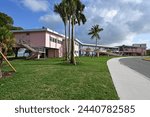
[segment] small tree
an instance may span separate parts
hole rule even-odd
[[[100,28],[99,25],[96,25],[92,26],[92,27],[89,31],[88,35],[91,35],[91,39],[96,39],[96,43],[95,50],[96,52],[97,50],[98,39],[100,39],[100,37],[99,33],[104,30],[102,29],[104,28]],[[97,57],[99,55],[97,51]]]
[[[11,49],[12,49],[13,45],[15,44],[15,40],[12,32],[11,32],[5,27],[0,27],[0,50],[3,54],[4,53],[5,56],[7,56],[7,51]],[[1,56],[0,61],[0,79],[2,76],[2,72],[1,71],[3,59]]]

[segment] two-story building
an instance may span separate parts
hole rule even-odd
[[[147,49],[146,44],[133,44],[132,46],[122,45],[123,46],[118,46],[119,50],[119,54],[121,55],[130,56],[142,56],[146,55],[146,47]]]
[[[23,43],[38,51],[41,51],[44,55],[42,56],[49,57],[63,57],[65,52],[64,46],[64,42],[65,36],[54,31],[47,28],[43,28],[39,29],[30,29],[20,30],[16,30],[12,31],[16,39],[16,48],[24,48],[23,44],[20,43]],[[79,46],[78,41],[75,40],[75,56],[79,56]]]

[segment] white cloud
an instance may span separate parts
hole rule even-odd
[[[122,0],[122,2],[128,3],[132,3],[139,4],[143,2],[143,0]]]
[[[51,23],[56,23],[61,22],[61,17],[60,19],[59,15],[51,14],[47,14],[45,15],[40,17],[40,21],[50,24]]]
[[[102,18],[103,17],[106,22],[111,22],[116,15],[117,15],[118,11],[113,9],[113,10],[104,9],[101,14]]]
[[[49,7],[49,5],[47,4],[49,4],[47,0],[21,0],[21,3],[26,7],[35,12],[44,11],[48,11]]]
[[[40,17],[39,20],[43,25],[52,29],[53,30],[55,30],[61,33],[65,31],[62,30],[64,30],[63,23],[60,17],[58,16],[60,15],[52,14],[47,14],[45,15]]]

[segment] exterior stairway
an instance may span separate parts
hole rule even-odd
[[[100,51],[99,53],[100,53],[111,56],[122,56],[120,55],[115,53],[109,52],[104,52]]]
[[[39,59],[41,54],[45,52],[39,51],[33,48],[24,42],[20,42],[17,44],[31,51],[31,53],[28,58],[27,56],[27,59],[35,59],[35,58]]]

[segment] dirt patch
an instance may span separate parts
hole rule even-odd
[[[7,78],[13,76],[14,72],[15,71],[6,71],[2,73],[2,78]]]
[[[150,61],[150,58],[145,58],[142,60],[149,61]]]

